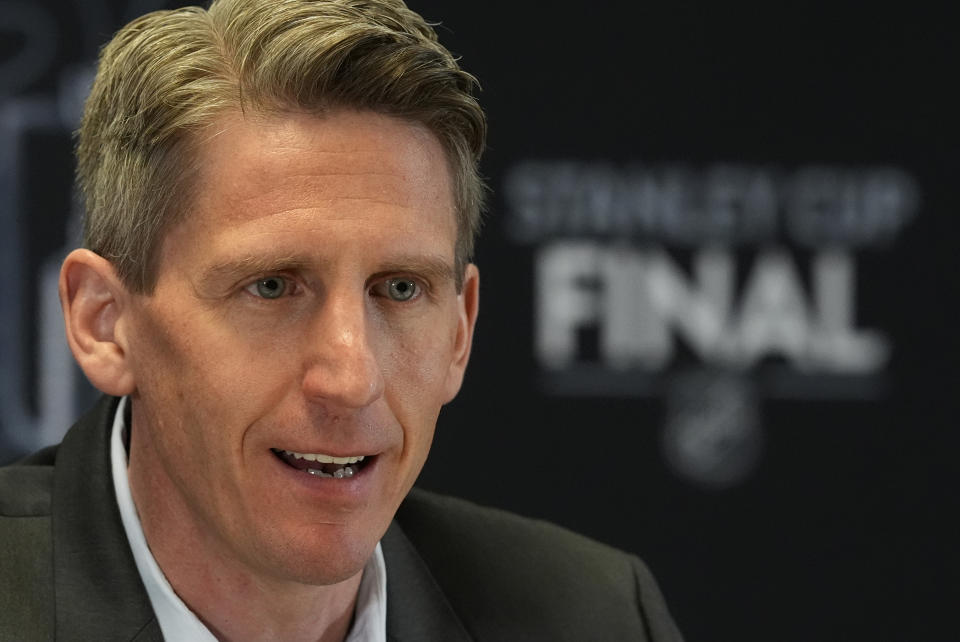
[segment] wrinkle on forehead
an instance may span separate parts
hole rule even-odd
[[[279,213],[278,204],[285,210],[322,206],[325,215],[340,216],[338,205],[352,211],[352,206],[368,204],[410,208],[425,201],[450,213],[450,225],[455,226],[452,184],[442,148],[434,135],[422,125],[368,112],[338,112],[321,116],[297,114],[247,119],[235,116],[225,125],[221,135],[208,140],[199,152],[207,162],[201,163],[201,184],[220,183],[220,190],[200,190],[196,204],[198,209],[235,210],[238,216],[229,218],[255,218],[258,211]],[[396,123],[404,124],[403,154],[385,153],[395,146]],[[350,127],[351,121],[360,118],[378,125],[357,130]],[[210,202],[210,191],[226,196],[227,202]],[[441,161],[441,189],[437,190],[438,156]],[[316,127],[318,122],[332,123],[332,127]],[[226,157],[237,162],[215,162]],[[367,214],[360,210],[349,216]],[[251,127],[257,135],[250,138]]]

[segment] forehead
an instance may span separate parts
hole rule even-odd
[[[183,223],[193,231],[225,228],[316,224],[332,225],[340,222],[361,232],[365,228],[376,228],[388,220],[397,232],[432,232],[448,238],[452,252],[456,234],[452,181],[445,153],[436,136],[421,124],[372,112],[341,110],[319,115],[296,113],[243,115],[236,113],[222,119],[198,141],[196,188]]]

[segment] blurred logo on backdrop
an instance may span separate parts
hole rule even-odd
[[[727,488],[748,478],[761,458],[763,442],[761,404],[764,399],[882,399],[892,344],[882,328],[861,326],[857,314],[857,252],[867,249],[882,252],[917,214],[921,197],[916,179],[898,167],[805,166],[793,169],[735,164],[618,166],[570,161],[527,161],[511,167],[502,186],[507,205],[507,232],[512,241],[535,248],[534,346],[544,392],[557,396],[654,397],[663,399],[662,452],[671,469],[686,480],[710,488]]]

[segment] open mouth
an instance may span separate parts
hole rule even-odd
[[[340,457],[319,453],[303,453],[273,448],[272,452],[282,461],[288,465],[309,474],[319,477],[342,479],[350,478],[357,474],[370,462],[372,458],[364,455]]]

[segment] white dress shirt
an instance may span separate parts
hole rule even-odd
[[[127,472],[128,456],[123,441],[123,432],[125,428],[125,408],[128,400],[125,396],[118,406],[113,425],[111,440],[111,462],[116,496],[125,532],[131,547],[139,574],[144,584],[164,638],[168,640],[181,642],[216,642],[216,638],[173,590],[153,556],[146,542],[130,490]],[[386,642],[386,567],[379,542],[364,568],[356,603],[354,621],[345,642]]]

